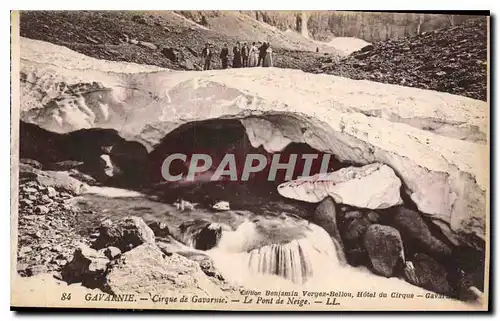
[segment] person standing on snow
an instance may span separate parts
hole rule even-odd
[[[204,65],[203,70],[210,70],[211,66],[212,50],[209,45],[210,44],[206,43],[205,47],[202,52],[202,58],[204,58]]]
[[[248,67],[248,63],[249,49],[246,43],[244,43],[241,50],[242,58],[242,66],[244,67]]]
[[[240,68],[241,66],[242,61],[240,44],[238,41],[233,49],[233,62],[232,67],[235,68]]]
[[[266,48],[267,46],[265,56],[263,62],[263,67],[273,67],[273,52],[270,43],[266,43]]]
[[[258,64],[256,65],[261,66],[261,61],[263,64],[266,54],[267,46],[266,42],[262,42],[264,43],[259,47],[259,51]]]
[[[249,55],[249,60],[248,64],[250,67],[254,67],[257,66],[258,57],[259,55],[259,51],[256,46],[255,42],[253,42],[251,48],[250,46]]]
[[[224,45],[222,49],[221,48],[220,56],[222,67],[223,69],[227,69],[228,65],[228,59],[229,53],[228,48],[226,43],[224,43]]]

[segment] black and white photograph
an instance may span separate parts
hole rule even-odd
[[[231,311],[489,311],[490,286],[490,11],[411,12],[407,11],[153,11],[81,11],[11,11],[11,118],[12,138],[11,196],[15,204],[11,213],[11,308],[60,308]]]

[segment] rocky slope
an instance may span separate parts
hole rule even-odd
[[[137,291],[137,286],[160,292],[169,291],[184,291],[201,294],[224,295],[223,291],[233,291],[234,288],[225,283],[213,266],[208,256],[198,253],[182,252],[184,256],[171,253],[178,250],[178,245],[165,243],[169,228],[157,222],[150,222],[150,227],[140,218],[134,216],[113,222],[103,218],[103,212],[96,213],[90,209],[82,208],[77,201],[90,190],[90,186],[72,177],[77,171],[50,171],[35,160],[23,159],[20,165],[19,206],[17,232],[17,264],[16,269],[19,275],[25,277],[42,277],[49,286],[56,282],[54,277],[69,284],[77,283],[91,289],[96,288],[108,293]],[[160,286],[157,281],[159,275],[163,276],[165,283]],[[162,249],[156,246],[156,236],[162,243]],[[142,250],[129,251],[143,244]],[[150,283],[144,281],[149,277],[153,277]],[[92,222],[96,216],[99,223]],[[38,293],[44,289],[33,289]],[[58,283],[59,287],[64,288],[64,284]],[[86,177],[81,172],[79,178]],[[167,244],[168,252],[164,249]]]
[[[229,13],[222,17],[217,16],[215,25],[208,28],[171,11],[132,12],[128,11],[83,11],[75,12],[65,11],[33,11],[22,13],[20,19],[20,32],[21,36],[62,45],[91,57],[115,61],[124,61],[157,66],[177,70],[200,70],[202,66],[201,52],[206,42],[212,43],[218,54],[225,42],[231,48],[238,41],[243,42],[272,41],[276,54],[275,65],[284,68],[298,68],[312,66],[320,55],[314,52],[318,45],[313,41],[290,35],[264,23],[256,21],[245,15],[235,16]],[[222,68],[216,53],[211,61],[214,69]],[[327,46],[322,49],[322,54],[327,48],[330,52],[343,53]],[[248,29],[247,33],[239,32]]]
[[[329,58],[320,58],[323,62],[320,68],[316,72],[326,73],[356,79],[364,79],[405,86],[436,90],[487,101],[488,53],[488,23],[486,18],[478,18],[450,28],[427,32],[414,37],[378,42],[364,48],[339,61],[333,61]]]

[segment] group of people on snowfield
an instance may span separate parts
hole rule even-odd
[[[250,47],[245,43],[241,44],[237,42],[232,51],[232,61],[231,68],[254,67],[258,66],[269,67],[273,67],[273,52],[270,43],[266,42],[258,42],[257,45],[254,41]],[[204,65],[203,70],[211,70],[211,61],[214,51],[213,46],[207,43],[202,52],[202,57],[204,60]],[[221,63],[222,69],[227,69],[229,65],[230,55],[229,48],[225,42],[219,56]]]

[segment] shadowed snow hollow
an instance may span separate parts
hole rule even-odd
[[[65,48],[37,41],[22,39],[21,66],[21,119],[53,131],[64,132],[82,128],[95,127],[116,128],[125,138],[138,140],[150,148],[173,129],[186,122],[217,118],[239,119],[245,127],[253,147],[262,146],[269,151],[280,151],[290,142],[305,143],[318,150],[334,154],[339,160],[362,164],[378,162],[389,165],[402,181],[408,194],[422,212],[430,215],[453,242],[479,246],[485,237],[486,197],[489,174],[486,165],[488,161],[487,129],[488,105],[484,102],[449,94],[365,81],[358,81],[327,75],[314,75],[295,70],[284,70],[273,68],[252,68],[195,72],[154,71],[151,67],[101,61],[78,55]],[[48,62],[47,51],[52,53]],[[87,67],[81,68],[82,60]]]

